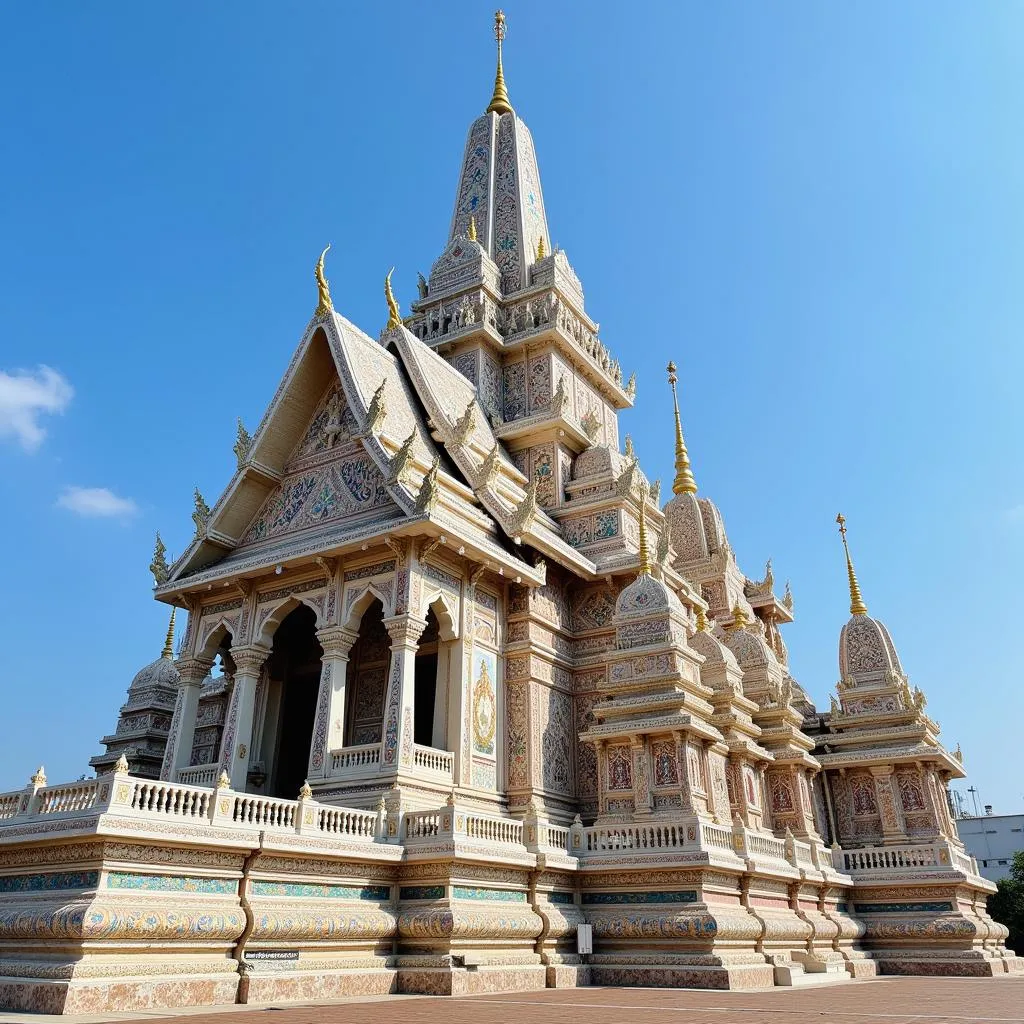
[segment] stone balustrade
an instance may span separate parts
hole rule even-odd
[[[379,765],[381,757],[381,743],[344,747],[331,752],[331,776],[366,768],[375,768]]]
[[[413,752],[413,763],[415,768],[425,771],[445,776],[449,779],[453,778],[454,757],[453,753],[426,746],[414,745]]]
[[[833,862],[836,869],[855,877],[876,874],[888,874],[904,871],[912,873],[930,869],[938,871],[956,870],[971,876],[978,876],[976,860],[947,842],[866,847],[851,850],[833,849]]]
[[[199,786],[212,786],[216,783],[220,768],[218,763],[192,766],[179,770],[176,775],[176,782],[186,785]]]

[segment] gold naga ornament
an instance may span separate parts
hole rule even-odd
[[[315,275],[318,291],[318,303],[314,315],[323,316],[332,311],[333,307],[329,289],[329,285],[324,272],[324,262],[327,251],[331,248],[330,244],[322,251],[315,268]]]
[[[385,280],[385,296],[389,312],[389,318],[385,327],[385,331],[389,331],[398,327],[402,326],[402,319],[399,307],[393,293],[391,285],[391,278],[395,268],[393,266],[387,274]]]

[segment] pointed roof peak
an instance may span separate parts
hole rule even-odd
[[[486,112],[500,115],[513,112],[506,86],[503,73],[502,56],[502,43],[505,37],[505,17],[503,11],[499,9],[495,13],[494,32],[497,43],[497,64],[495,82],[492,97],[488,106]]]
[[[850,611],[852,615],[868,615],[868,610],[863,600],[852,561],[846,537],[845,517],[840,512],[836,518],[846,557],[850,595]]]
[[[173,647],[175,624],[176,607],[172,606],[169,623],[163,648],[161,653],[161,657],[169,660],[173,660]]]
[[[676,386],[677,380],[677,368],[671,360],[667,365],[668,379],[672,390],[675,422],[675,467],[676,473],[673,483],[673,494],[680,494],[687,493],[696,494],[698,489],[692,471],[687,449],[683,438]]]

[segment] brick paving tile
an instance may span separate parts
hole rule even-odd
[[[164,1018],[146,1014],[147,1024],[493,1024],[621,1024],[625,1021],[637,1024],[1019,1024],[1024,1024],[1024,976],[989,979],[886,978],[803,989],[776,989],[760,992],[719,992],[675,989],[589,988],[454,998],[426,997],[241,1008],[199,1012]]]

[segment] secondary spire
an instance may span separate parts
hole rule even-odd
[[[651,567],[646,526],[646,493],[641,498],[639,517],[639,575],[651,575]]]
[[[502,56],[502,43],[505,36],[505,17],[501,9],[495,12],[494,32],[497,43],[497,68],[493,94],[489,105],[486,109],[487,113],[495,113],[499,115],[513,112],[503,75]]]
[[[169,660],[173,660],[173,647],[176,607],[172,607],[168,628],[161,656]]]
[[[836,517],[846,557],[851,602],[850,611],[852,615],[867,615],[868,610],[862,598],[856,574],[853,565],[846,537],[845,517],[840,513]]]
[[[679,494],[688,493],[695,494],[697,490],[696,482],[691,470],[690,462],[683,437],[678,402],[676,384],[677,380],[675,363],[671,361],[667,364],[668,379],[672,389],[675,421],[675,465],[676,473],[673,483],[673,494]]]

